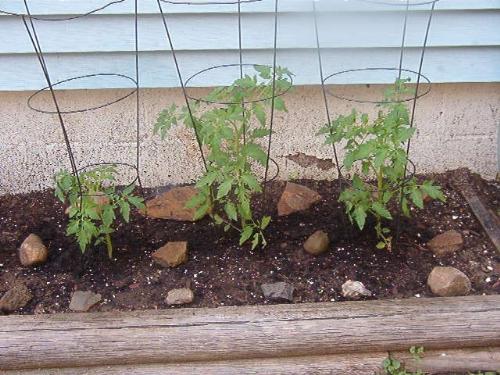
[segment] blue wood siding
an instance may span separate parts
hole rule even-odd
[[[487,82],[500,81],[500,0],[441,0],[438,4],[432,26],[423,72],[434,82]],[[134,74],[133,0],[113,5],[94,15],[72,21],[56,22],[35,21],[51,74],[55,81],[86,74],[107,73]],[[353,0],[323,0],[317,4],[321,10],[320,26],[326,74],[352,68],[375,67],[395,67],[398,61],[403,15],[402,8],[370,5]],[[238,59],[237,15],[235,6],[221,5],[165,5],[184,77],[212,65],[236,63]],[[310,16],[311,0],[281,0],[279,21],[278,56],[279,64],[289,67],[296,75],[296,84],[318,84],[318,73],[313,24]],[[31,90],[43,87],[45,83],[21,20],[11,16],[0,16],[0,90]],[[155,0],[140,0],[141,86],[146,87],[178,87],[178,82]],[[259,3],[243,5],[243,41],[245,62],[267,64],[272,61],[273,0],[264,0]],[[107,0],[31,0],[33,14],[56,16],[83,13],[106,4]],[[428,5],[413,8],[409,19],[405,68],[416,70],[425,29]],[[112,88],[129,87],[127,81],[111,78],[73,81],[65,88]],[[195,86],[211,86],[227,83],[236,77],[231,71],[217,70],[196,79]],[[375,73],[370,75],[338,77],[334,83],[382,83],[390,81],[391,77]],[[21,10],[22,0],[0,0],[0,8],[16,12]]]

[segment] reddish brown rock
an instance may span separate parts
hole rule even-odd
[[[159,249],[152,254],[153,260],[158,264],[164,267],[175,267],[186,262],[188,258],[188,246],[187,242],[183,241],[177,242],[169,242],[164,246]]]
[[[34,234],[30,234],[22,243],[19,249],[19,257],[20,261],[23,266],[34,266],[42,264],[46,262],[48,255],[48,250],[40,238],[40,237]]]
[[[284,216],[289,215],[295,212],[302,211],[309,209],[313,204],[321,200],[321,196],[313,190],[301,185],[294,183],[288,182],[284,191],[279,201],[278,206],[278,216]]]
[[[427,244],[430,249],[436,256],[441,257],[449,255],[457,251],[462,248],[463,244],[463,239],[462,234],[454,230],[451,230],[438,235],[431,240]]]
[[[471,289],[471,283],[468,277],[461,271],[453,267],[434,267],[434,268],[428,277],[427,283],[433,293],[442,297],[461,296],[469,294]]]
[[[192,186],[186,186],[174,188],[153,199],[146,202],[146,209],[145,213],[148,217],[181,221],[193,221],[196,209],[187,208],[186,205],[192,198],[198,194],[198,190]]]

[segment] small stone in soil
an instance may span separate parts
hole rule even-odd
[[[462,248],[464,242],[461,233],[454,230],[451,230],[435,236],[427,245],[437,257],[443,257],[454,253]]]
[[[42,264],[46,262],[48,255],[48,249],[43,243],[39,236],[35,234],[30,234],[22,243],[19,249],[19,257],[20,261],[23,266],[34,266]]]
[[[178,305],[189,304],[193,302],[194,298],[194,294],[192,290],[188,288],[181,288],[179,289],[173,289],[168,292],[166,299],[166,303],[169,305]]]
[[[283,193],[278,203],[278,216],[284,216],[289,215],[295,212],[307,210],[315,203],[321,200],[321,196],[315,191],[299,184],[288,182]]]
[[[363,283],[362,283],[358,281],[347,280],[342,286],[342,294],[345,298],[358,299],[362,296],[368,297],[372,296],[372,292],[365,287]]]
[[[69,309],[73,311],[85,312],[89,310],[93,306],[100,302],[102,298],[100,294],[96,294],[90,291],[75,291],[72,296],[70,304]]]
[[[442,297],[446,297],[468,295],[471,290],[471,283],[468,277],[461,271],[453,267],[441,267],[437,266],[432,270],[428,278],[427,283],[431,290],[434,294]]]
[[[31,300],[34,297],[24,283],[19,283],[15,285],[4,294],[0,300],[0,311],[8,313],[13,312],[17,310],[26,306]]]
[[[183,241],[177,242],[169,242],[164,246],[159,249],[152,254],[153,260],[158,264],[164,267],[175,267],[186,262],[188,258],[188,246],[187,242]]]
[[[186,205],[192,198],[198,194],[198,190],[192,186],[183,186],[174,188],[155,198],[146,202],[146,207],[145,214],[150,217],[154,218],[181,221],[193,221],[196,212],[196,208],[191,209],[186,207]]]
[[[313,255],[318,255],[323,253],[328,250],[330,242],[328,234],[324,231],[318,230],[310,236],[304,244],[304,249],[309,253]]]
[[[278,301],[287,301],[292,302],[293,300],[294,286],[285,282],[277,282],[275,283],[267,283],[260,285],[265,298],[269,300]]]

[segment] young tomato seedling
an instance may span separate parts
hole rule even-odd
[[[129,222],[131,206],[141,209],[145,207],[142,198],[133,195],[134,185],[128,186],[121,191],[117,190],[114,185],[116,172],[116,167],[112,165],[106,165],[80,173],[78,178],[67,171],[61,171],[55,176],[56,182],[55,194],[61,202],[69,204],[67,212],[69,216],[69,221],[66,232],[68,236],[74,236],[83,254],[93,241],[96,246],[104,242],[106,245],[109,258],[113,256],[113,247],[110,235],[114,232],[114,224],[118,212],[126,222]]]
[[[392,237],[390,229],[383,225],[383,219],[392,220],[392,215],[389,209],[390,204],[401,205],[403,214],[410,217],[409,203],[413,202],[416,207],[423,208],[425,196],[443,201],[445,198],[440,188],[431,181],[425,181],[420,184],[415,177],[406,178],[405,171],[408,162],[405,145],[413,136],[415,129],[410,126],[408,107],[399,99],[412,91],[405,84],[410,81],[399,79],[385,94],[385,99],[376,119],[370,121],[367,114],[358,114],[354,109],[349,116],[340,116],[320,130],[320,134],[325,134],[327,144],[345,143],[346,154],[343,162],[344,166],[352,175],[352,186],[341,192],[339,200],[344,203],[348,216],[361,230],[364,228],[367,216],[372,215],[375,219],[375,229],[378,240],[377,248],[391,250]],[[375,176],[375,186],[367,181]]]
[[[269,156],[259,141],[271,134],[266,127],[267,116],[266,112],[272,106],[273,86],[273,76],[275,80],[275,93],[283,93],[291,87],[291,74],[287,69],[278,67],[274,73],[270,67],[255,65],[257,75],[246,75],[229,86],[215,89],[204,99],[211,103],[229,103],[222,105],[203,105],[199,102],[191,103],[191,115],[187,108],[179,109],[174,105],[161,112],[155,125],[154,132],[164,138],[171,127],[181,121],[188,127],[195,128],[202,144],[208,150],[207,161],[207,170],[196,185],[200,193],[188,203],[188,208],[196,208],[195,220],[209,213],[216,224],[223,225],[226,231],[233,228],[240,232],[240,246],[252,239],[252,249],[259,245],[266,246],[264,231],[270,223],[271,218],[267,216],[258,219],[254,217],[251,208],[251,195],[262,191],[262,187],[254,170],[255,162],[265,167]],[[282,97],[274,97],[274,109],[280,111],[287,111]]]

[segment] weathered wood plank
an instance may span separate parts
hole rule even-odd
[[[412,299],[400,301],[384,301],[245,307],[233,307],[213,309],[188,309],[144,312],[0,317],[0,369],[19,369],[86,366],[90,363],[96,366],[159,363],[183,363],[197,361],[230,360],[352,353],[393,350],[405,350],[412,345],[418,344],[430,349],[443,349],[500,345],[500,296],[477,296],[457,298]]]
[[[427,374],[453,373],[476,373],[479,371],[496,371],[500,370],[500,347],[493,348],[468,349],[454,350],[426,351],[420,361],[415,361],[408,352],[397,352],[391,354],[396,358],[404,362],[406,370],[415,371],[420,370]]]
[[[5,375],[124,375],[146,375],[167,374],[171,375],[194,374],[216,375],[253,374],[267,374],[300,375],[309,374],[324,375],[336,374],[349,375],[374,374],[378,371],[383,360],[387,357],[387,352],[379,353],[352,354],[325,356],[318,356],[246,360],[206,362],[183,364],[164,364],[142,365],[114,366],[62,369],[15,370],[5,372]]]
[[[171,374],[169,375],[203,373],[207,375],[260,374],[276,375],[329,374],[355,375],[366,374],[374,374],[381,370],[382,361],[387,358],[388,352],[366,353],[321,356],[315,356],[244,360],[204,362],[184,364],[161,364],[87,367],[83,368],[20,370],[5,371],[5,375],[114,375]],[[407,370],[413,371],[420,370],[429,375],[445,373],[464,373],[482,371],[496,371],[500,369],[500,348],[491,348],[427,351],[421,361],[414,361],[407,351],[391,353],[393,357],[403,361]]]

